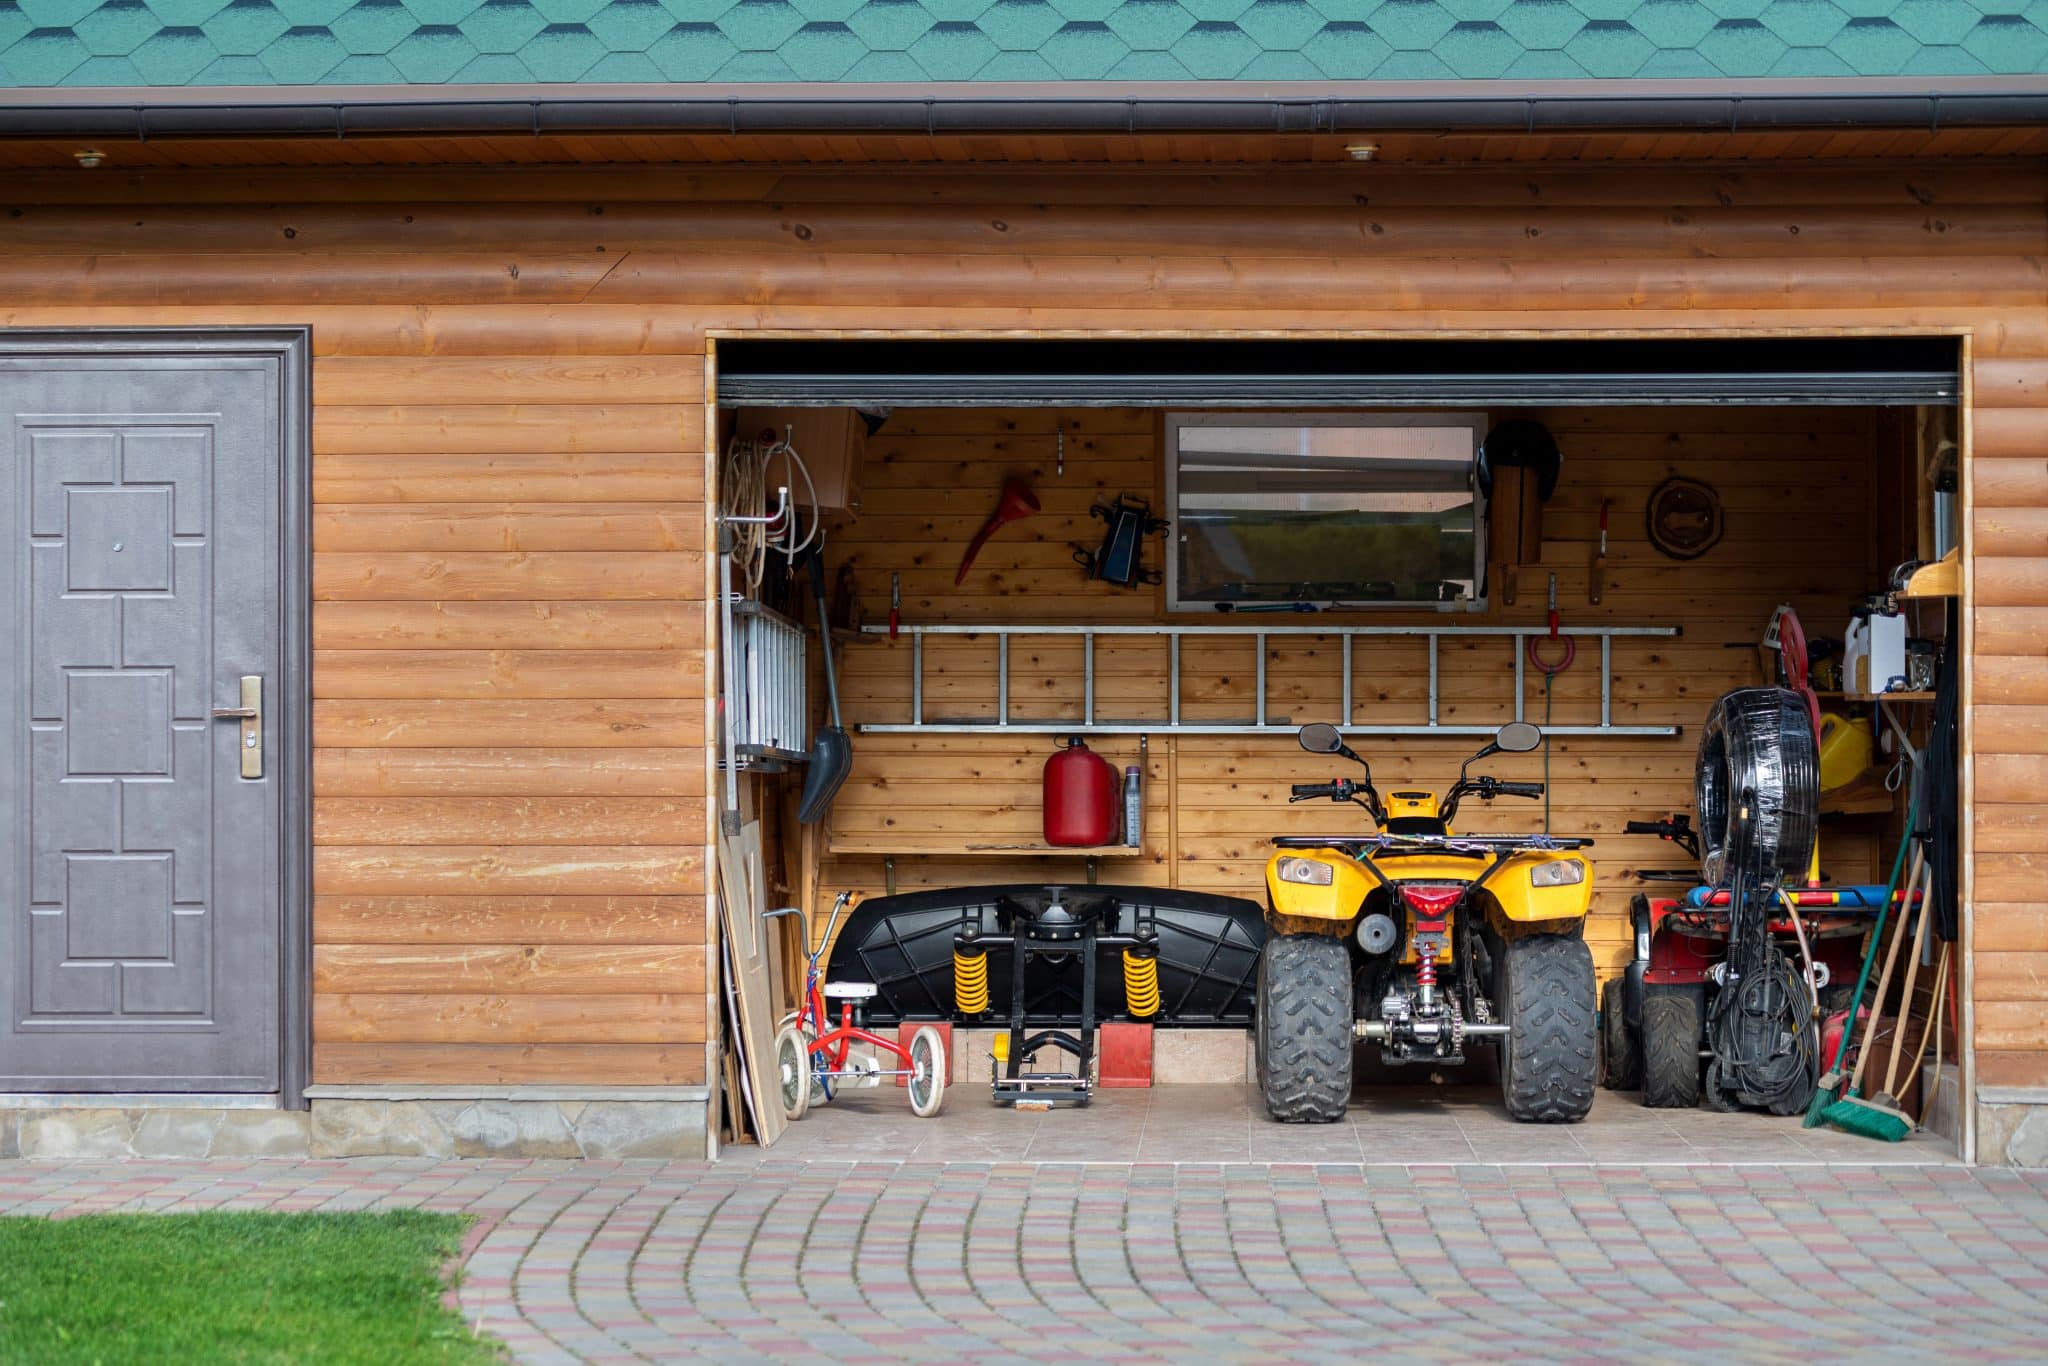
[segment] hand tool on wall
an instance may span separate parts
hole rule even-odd
[[[822,820],[851,768],[851,743],[841,719],[821,552],[814,545],[809,552],[809,566],[815,601],[831,724],[816,729],[798,810],[799,823],[810,824]]]
[[[901,618],[901,594],[899,573],[891,573],[891,593],[888,623],[888,636],[893,641],[899,637]]]
[[[995,532],[1006,525],[1038,513],[1042,509],[1039,499],[1022,479],[1013,477],[1005,481],[997,506],[969,544],[956,574],[956,586],[963,583],[981,549]]]

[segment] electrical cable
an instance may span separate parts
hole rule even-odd
[[[791,443],[789,428],[783,437],[764,448],[756,438],[736,435],[728,447],[721,478],[723,513],[733,518],[761,518],[767,511],[770,471],[776,458],[783,458],[800,478],[814,512],[809,531],[800,539],[794,539],[798,518],[793,505],[788,510],[784,532],[793,542],[786,546],[776,540],[773,528],[760,520],[731,522],[733,541],[732,560],[743,582],[743,596],[756,600],[765,571],[766,551],[770,544],[792,561],[819,537],[822,527],[822,509],[818,508],[815,486],[802,459]]]

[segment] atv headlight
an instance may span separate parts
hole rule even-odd
[[[1584,882],[1586,875],[1586,864],[1582,861],[1573,859],[1550,861],[1538,864],[1530,870],[1531,884],[1536,887],[1556,887],[1574,885]]]
[[[1330,864],[1306,858],[1290,857],[1281,860],[1278,865],[1278,880],[1290,883],[1319,886],[1329,886],[1333,884],[1334,870]]]

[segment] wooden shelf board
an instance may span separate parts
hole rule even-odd
[[[1837,691],[1817,691],[1816,696],[1821,699],[1855,702],[1904,701],[1909,702],[1934,701],[1937,695],[1934,691],[1896,691],[1878,694],[1868,693],[1852,693]]]
[[[1906,585],[1896,596],[1907,599],[1952,598],[1960,595],[1960,558],[1958,549],[1951,551],[1940,560],[1924,566],[1912,574]]]
[[[1089,858],[1118,858],[1144,856],[1145,849],[1124,845],[1084,846],[1071,847],[1030,844],[1009,845],[969,844],[908,846],[865,841],[836,842],[829,843],[828,852],[835,855],[860,855],[880,857],[987,857],[991,858],[1067,856]]]

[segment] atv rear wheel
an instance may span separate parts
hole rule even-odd
[[[1703,1032],[1704,986],[1680,984],[1648,984],[1644,989],[1642,1028],[1643,1077],[1643,1105],[1652,1108],[1694,1108],[1701,1099],[1701,1066],[1700,1051]]]
[[[1499,1003],[1511,1032],[1502,1037],[1500,1063],[1503,1094],[1509,1117],[1521,1122],[1560,1123],[1577,1121],[1587,1114],[1593,1102],[1598,1063],[1597,1032],[1597,995],[1590,951],[1578,935],[1534,934],[1507,942],[1502,964]]]
[[[1636,1090],[1642,1085],[1642,1060],[1637,1037],[1627,1026],[1625,1000],[1625,982],[1616,977],[1606,984],[1601,994],[1601,1024],[1604,1064],[1603,1085],[1611,1090]]]
[[[1267,938],[1259,964],[1256,1039],[1259,1081],[1267,1110],[1273,1119],[1287,1123],[1329,1123],[1343,1119],[1350,1097],[1353,1071],[1352,971],[1349,952],[1343,940],[1321,935],[1278,935]]]

